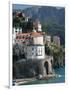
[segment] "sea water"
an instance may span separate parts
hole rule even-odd
[[[57,77],[51,78],[47,80],[38,80],[27,82],[29,83],[21,84],[22,85],[27,85],[38,84],[42,84],[55,83],[64,83],[65,81],[65,67],[63,68],[56,68],[54,69],[56,74],[57,74]]]

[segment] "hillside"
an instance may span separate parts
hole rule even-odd
[[[63,8],[59,8],[47,6],[33,6],[22,10],[21,8],[21,10],[24,14],[25,13],[26,16],[30,16],[31,17],[33,21],[37,19],[40,20],[40,21],[42,25],[42,30],[46,32],[48,34],[53,35],[51,36],[56,35],[58,35],[61,39],[61,44],[65,44],[65,9]],[[18,10],[20,11],[20,9]]]
[[[60,9],[54,7],[50,7],[46,6],[48,7],[44,6],[33,6],[35,7],[28,8],[23,10],[23,12],[28,16],[30,16],[34,19],[32,20],[38,19],[42,22],[48,23],[51,22],[58,24],[56,23],[63,25],[64,25],[65,20],[64,16],[65,18],[65,12],[64,8],[60,8]]]
[[[23,11],[26,15],[27,16],[31,16],[33,20],[37,20],[36,19],[40,20],[40,21],[42,25],[42,30],[49,34],[53,36],[53,35],[57,35],[60,36],[61,40],[61,44],[64,44],[65,42],[65,9],[63,8],[59,8],[59,9],[55,7],[41,6],[33,6],[35,7],[28,8],[23,10]]]

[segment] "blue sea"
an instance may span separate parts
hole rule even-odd
[[[51,78],[47,80],[41,80],[31,81],[27,83],[21,85],[29,85],[38,84],[42,84],[55,83],[64,83],[65,81],[65,68],[57,68],[56,67],[55,72],[57,75],[57,77]]]

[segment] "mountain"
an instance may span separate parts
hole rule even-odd
[[[60,37],[61,43],[63,45],[65,45],[65,8],[63,7],[58,7],[44,6],[29,6],[31,7],[23,8],[23,11],[22,8],[20,9],[22,10],[18,9],[18,11],[22,11],[24,13],[25,13],[26,16],[30,16],[34,22],[37,18],[41,23],[42,25],[42,31],[43,31],[52,36],[56,35]],[[12,10],[15,11],[17,10]]]
[[[43,6],[33,6],[35,7],[31,7],[23,10],[23,11],[26,15],[27,16],[31,16],[33,20],[38,19],[42,22],[40,23],[45,23],[43,22],[48,23],[50,22],[63,25],[65,24],[65,9],[63,8],[59,8],[59,9],[55,7]]]
[[[26,15],[27,16],[31,16],[33,20],[37,20],[36,19],[40,20],[40,21],[42,25],[42,30],[46,32],[48,34],[52,35],[52,36],[56,35],[60,37],[61,43],[63,45],[65,45],[65,8],[57,7],[42,6],[41,6],[33,6],[35,7],[31,7],[23,10],[23,11]]]

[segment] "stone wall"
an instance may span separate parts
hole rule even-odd
[[[46,58],[42,60],[26,60],[26,59],[19,60],[17,61],[15,66],[16,66],[16,68],[14,68],[14,71],[16,71],[17,73],[16,73],[16,78],[18,76],[18,78],[20,78],[19,75],[23,78],[22,76],[24,76],[24,77],[34,77],[34,76],[42,75],[42,77],[46,77],[46,75],[53,74],[53,67],[52,67],[51,59],[53,63],[53,57],[52,56],[46,56]],[[47,63],[45,67],[45,63]],[[47,65],[47,64],[49,64]],[[16,71],[16,70],[18,70]],[[18,71],[18,72],[17,71]]]

